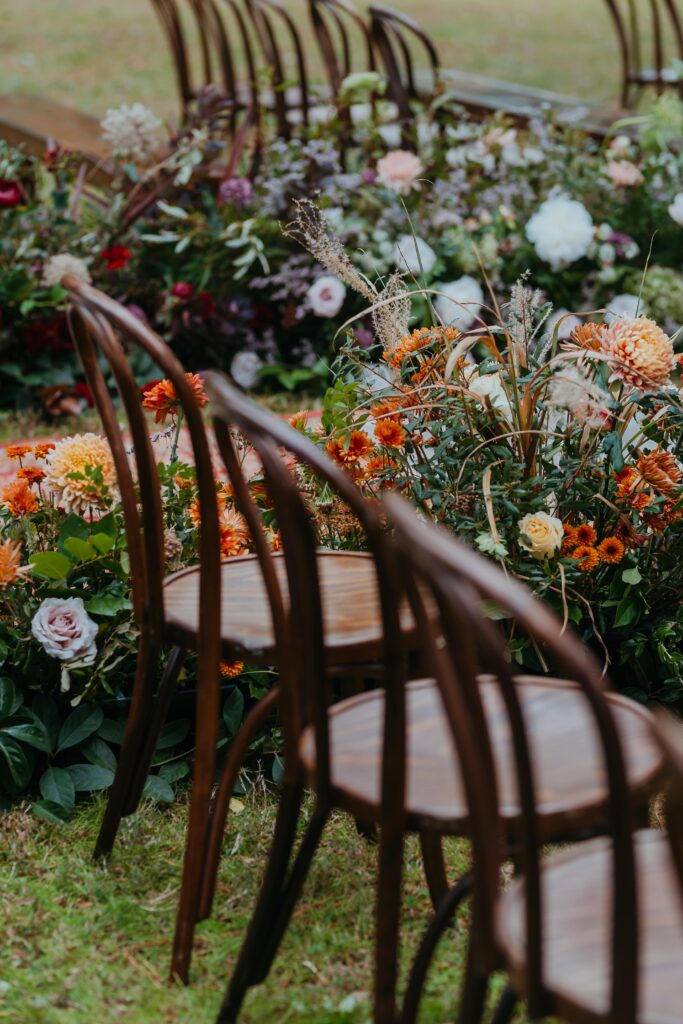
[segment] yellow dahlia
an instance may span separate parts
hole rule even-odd
[[[110,448],[106,439],[92,432],[68,437],[58,443],[46,460],[45,488],[55,494],[56,502],[69,513],[82,514],[90,508],[106,508],[106,499],[116,493],[116,472]]]
[[[610,359],[613,377],[643,391],[656,391],[670,383],[670,374],[676,364],[671,339],[652,319],[641,316],[634,319],[616,319],[609,327],[602,340],[602,350]]]

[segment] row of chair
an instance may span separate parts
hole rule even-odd
[[[471,898],[470,942],[459,1013],[462,1024],[481,1020],[491,972],[507,969],[510,984],[496,1014],[497,1024],[511,1019],[517,1000],[526,1000],[531,1015],[623,1024],[680,1020],[683,859],[681,850],[683,769],[680,728],[668,724],[657,731],[647,710],[611,692],[591,653],[523,585],[437,527],[424,524],[405,500],[391,493],[379,508],[306,436],[252,403],[218,373],[206,376],[217,441],[238,505],[249,525],[256,554],[220,561],[215,479],[204,421],[176,357],[152,331],[101,292],[66,277],[71,328],[116,462],[133,573],[133,603],[142,638],[132,706],[96,853],[110,853],[121,818],[137,806],[184,651],[199,651],[195,762],[172,972],[187,982],[195,924],[211,911],[229,800],[249,739],[278,704],[284,744],[284,771],[275,831],[257,904],[218,1019],[234,1022],[247,989],[266,978],[331,812],[338,807],[379,834],[374,1024],[408,1024],[416,1019],[424,979],[436,945],[463,899]],[[155,458],[125,347],[142,347],[172,382],[183,406],[192,441],[201,509],[200,565],[164,578],[162,510]],[[217,791],[212,794],[219,708],[218,663],[222,656],[278,665],[279,683],[249,714],[232,746]],[[410,832],[419,834],[434,915],[417,952],[399,1014],[396,993],[404,839]],[[299,475],[313,473],[347,504],[366,534],[367,551],[357,554],[319,550]],[[540,651],[560,677],[518,675],[507,655],[502,634],[485,612],[493,603]],[[239,435],[259,457],[283,546],[272,552],[235,445]],[[447,877],[442,840],[464,835],[472,844],[472,871],[455,883]],[[647,829],[648,802],[671,777],[670,834]],[[379,685],[334,703],[332,682],[339,675],[375,673]],[[135,477],[100,359],[111,370],[133,440]],[[297,840],[304,790],[314,793],[314,806],[301,840]],[[515,863],[517,879],[501,892],[500,869],[506,859]],[[552,841],[575,844],[560,854],[541,855]],[[160,683],[157,672],[163,645],[172,646]]]

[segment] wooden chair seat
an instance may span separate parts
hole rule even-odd
[[[372,558],[363,552],[319,551],[318,557],[325,624],[325,645],[332,665],[376,660],[379,656],[383,632],[378,596],[376,572]],[[232,557],[222,563],[222,582],[221,635],[225,654],[229,657],[242,656],[268,662],[275,652],[270,605],[257,555]],[[165,618],[172,642],[188,645],[195,643],[199,630],[199,567],[191,567],[168,577],[164,582]],[[276,554],[273,560],[280,586],[285,594],[288,587],[283,554]],[[405,604],[403,624],[407,633],[414,627],[409,609]]]
[[[589,828],[601,824],[607,791],[601,749],[588,704],[578,685],[563,680],[516,676],[538,780],[537,804],[545,835],[566,834],[568,828]],[[433,680],[421,680],[408,685],[406,803],[411,828],[418,830],[433,826],[459,835],[466,831],[468,811],[452,740],[438,688]],[[338,703],[329,709],[332,785],[354,814],[373,820],[379,811],[384,711],[384,691],[373,691]],[[608,696],[627,755],[629,781],[635,799],[646,799],[657,782],[663,758],[652,736],[649,716],[637,705],[616,695]],[[492,678],[481,677],[482,697],[495,755],[501,815],[511,820],[519,815],[510,731],[499,688]],[[303,734],[300,749],[304,766],[311,779],[315,766],[315,743],[310,727]]]
[[[600,837],[544,860],[541,871],[544,906],[544,985],[555,997],[558,1017],[576,1022],[603,1022],[610,1006],[613,863],[612,843]],[[683,930],[679,887],[668,838],[663,831],[644,830],[635,834],[636,877],[639,881],[640,991],[637,1018],[638,1024],[678,1024],[683,1018],[683,981],[680,968],[683,963]],[[520,878],[502,894],[499,912],[499,939],[513,983],[523,977],[526,954],[524,915],[524,882]]]

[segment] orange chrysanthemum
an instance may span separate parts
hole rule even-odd
[[[641,454],[637,460],[636,467],[643,481],[662,495],[667,495],[677,488],[683,477],[683,471],[672,454],[658,449],[646,454]]]
[[[625,547],[624,543],[616,536],[608,536],[598,545],[597,550],[599,556],[602,561],[609,564],[618,564],[622,559],[624,555]]]
[[[373,418],[378,419],[386,418],[389,419],[397,419],[400,414],[400,409],[398,399],[386,399],[372,405],[370,411]]]
[[[54,450],[56,446],[54,442],[46,442],[35,445],[34,456],[36,460],[43,460],[46,458],[50,451]]]
[[[234,510],[226,509],[221,516],[220,529],[220,544],[222,557],[234,557],[246,553],[249,536],[247,524],[243,516]]]
[[[578,569],[583,572],[591,572],[599,563],[600,557],[596,548],[588,545],[580,545],[575,548],[571,554],[571,557],[579,562]]]
[[[588,322],[580,325],[571,332],[570,339],[574,344],[583,349],[588,350],[597,351],[601,350],[604,337],[607,331],[607,325]]]
[[[356,463],[370,454],[373,448],[373,443],[367,434],[362,431],[353,431],[348,439],[344,437],[328,442],[326,446],[328,453],[337,463],[347,466],[352,463]]]
[[[145,409],[154,412],[154,422],[160,424],[164,424],[169,416],[175,416],[180,406],[180,402],[174,385],[168,378],[156,383],[145,391],[142,404]],[[186,373],[185,377],[192,390],[195,401],[201,407],[205,406],[208,401],[200,376],[195,373]]]
[[[15,460],[23,458],[26,455],[32,452],[34,446],[23,444],[11,444],[6,447],[6,455],[11,460]]]
[[[454,341],[458,337],[460,332],[452,327],[431,327],[414,330],[410,335],[404,336],[395,347],[384,350],[383,357],[393,368],[400,369],[405,359],[436,341],[447,342]]]
[[[396,420],[384,419],[378,421],[375,427],[375,436],[380,443],[385,447],[398,448],[404,447],[406,440],[406,432]]]
[[[26,480],[30,483],[40,483],[46,476],[45,472],[37,466],[21,467],[17,472],[17,478]]]
[[[638,483],[640,478],[636,468],[628,466],[615,473],[614,477],[617,483],[617,498],[621,500],[627,500],[631,495]]]
[[[290,416],[288,421],[292,427],[298,430],[304,430],[307,426],[310,413],[305,410],[300,410]]]
[[[668,385],[675,362],[672,342],[668,335],[651,319],[642,316],[634,319],[617,319],[607,328],[602,343],[602,350],[610,359],[613,377],[643,391],[656,391]]]
[[[597,535],[595,529],[589,524],[583,524],[575,527],[576,545],[579,546],[594,546],[597,539]]]
[[[24,572],[26,572],[28,567],[21,568],[21,552],[19,544],[13,541],[0,542],[0,588],[3,588],[17,581]]]
[[[272,552],[278,552],[282,550],[282,540],[280,532],[281,531],[273,532],[272,531],[268,533],[268,541],[270,548]]]
[[[235,678],[241,675],[244,670],[244,661],[234,660],[236,661],[220,661],[219,668],[221,676],[225,678]]]
[[[17,479],[8,484],[3,490],[0,499],[5,506],[13,515],[20,516],[27,515],[37,510],[39,506],[38,500],[32,492],[26,480],[21,479]]]

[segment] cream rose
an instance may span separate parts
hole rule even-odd
[[[544,512],[527,513],[519,522],[520,545],[538,560],[554,555],[562,545],[564,534],[563,524],[559,519]]]
[[[98,652],[95,640],[99,626],[88,616],[81,598],[47,598],[42,603],[33,618],[31,626],[33,635],[43,647],[48,655],[65,662],[80,660],[86,663],[93,662]]]

